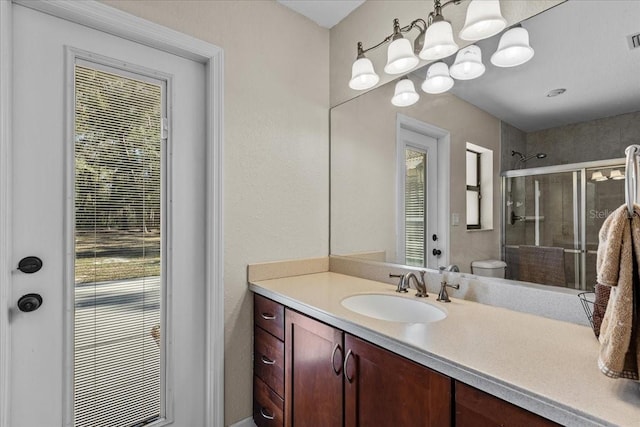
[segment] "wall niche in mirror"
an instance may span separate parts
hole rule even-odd
[[[470,272],[473,260],[502,260],[507,262],[507,278],[587,290],[594,284],[597,231],[608,214],[624,202],[624,180],[617,180],[625,146],[640,143],[640,49],[629,49],[628,36],[639,32],[640,1],[567,1],[520,23],[528,32],[535,55],[528,63],[512,68],[495,68],[487,58],[496,50],[500,35],[476,43],[484,54],[485,74],[472,81],[455,80],[454,88],[436,96],[419,91],[420,101],[404,109],[391,105],[395,82],[391,82],[331,109],[331,253],[409,265],[401,248],[404,241],[400,200],[398,148],[402,117],[445,132],[449,137],[437,143],[449,154],[447,162],[440,158],[436,166],[439,187],[448,188],[446,197],[425,193],[426,212],[436,216],[443,227],[435,241],[425,234],[425,266],[429,268],[454,263],[464,272]],[[467,196],[466,163],[468,146],[479,146],[494,153],[490,167],[493,178],[490,197],[483,194],[483,202],[492,204],[492,226],[477,230],[467,227]],[[428,65],[408,75],[418,89],[425,78]],[[553,267],[559,277],[539,277],[525,274],[531,269],[545,270]],[[591,179],[597,171],[608,180]],[[454,54],[443,61],[451,66]],[[433,255],[432,248],[442,251],[440,256]],[[520,257],[522,251],[538,252]]]

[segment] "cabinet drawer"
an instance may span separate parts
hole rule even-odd
[[[253,416],[255,424],[259,427],[266,427],[283,426],[284,422],[283,414],[284,408],[284,400],[280,397],[272,390],[258,377],[254,375],[254,405]]]
[[[456,427],[463,427],[467,426],[480,427],[517,426],[538,427],[544,427],[559,426],[559,425],[538,415],[503,400],[462,383],[456,381],[455,386],[455,395]]]
[[[258,327],[255,327],[254,334],[254,373],[275,391],[279,396],[284,397],[284,343],[265,331]]]
[[[254,294],[254,320],[255,324],[281,340],[284,341],[284,307],[280,304],[256,294]]]

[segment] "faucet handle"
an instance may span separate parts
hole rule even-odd
[[[404,293],[408,292],[407,287],[408,287],[406,283],[406,278],[404,274],[389,274],[390,279],[391,278],[399,278],[399,281],[397,287],[396,292],[403,293]]]
[[[446,281],[442,281],[444,282],[441,282],[441,288],[438,296],[437,301],[439,301],[447,303],[451,302],[448,295],[446,288],[449,287],[456,289],[457,289],[461,288],[459,284],[453,285],[446,283]]]

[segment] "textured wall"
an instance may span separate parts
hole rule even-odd
[[[225,423],[230,424],[250,416],[252,411],[252,300],[246,283],[246,264],[281,259],[325,256],[328,252],[328,181],[329,31],[273,1],[105,1],[110,5],[222,47],[225,58],[225,181],[224,186],[225,244]]]
[[[527,133],[521,131],[505,123],[502,126],[502,138],[503,142],[502,155],[503,171],[517,168],[517,157],[511,158],[511,150],[519,151],[526,155],[541,152],[546,153],[548,157],[541,159],[532,159],[526,162],[526,168],[585,162],[604,159],[621,158],[625,156],[624,151],[627,146],[633,144],[640,144],[640,111],[583,122]]]
[[[527,153],[543,152],[548,156],[527,167],[574,163],[613,158],[620,158],[625,156],[624,149],[631,144],[640,144],[640,111],[631,113],[563,126],[555,128],[528,133],[526,139],[526,147]]]

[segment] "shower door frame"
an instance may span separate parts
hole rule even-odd
[[[512,178],[573,172],[573,182],[574,202],[573,206],[574,226],[574,249],[564,249],[565,253],[579,254],[579,268],[575,268],[577,273],[579,270],[578,280],[575,280],[575,289],[586,289],[586,259],[587,255],[586,228],[587,217],[586,200],[587,170],[597,168],[625,167],[625,158],[610,159],[586,162],[531,168],[505,171],[501,173],[501,251],[502,259],[506,260],[506,246],[507,198],[507,179]],[[580,191],[577,193],[577,180],[580,176]],[[519,248],[519,245],[509,245],[509,248]],[[589,251],[591,255],[595,251]]]

